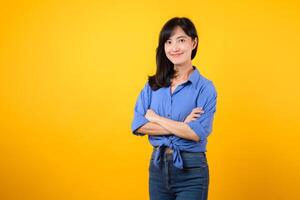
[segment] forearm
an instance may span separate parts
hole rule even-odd
[[[191,140],[198,142],[200,139],[199,137],[186,123],[178,121],[173,120],[159,116],[155,122],[160,125],[167,130],[172,133],[179,137]]]
[[[136,132],[150,135],[172,135],[172,133],[160,125],[155,122],[149,122],[145,124],[138,129],[137,130]]]

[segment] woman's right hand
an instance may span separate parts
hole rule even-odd
[[[203,108],[197,107],[196,109],[195,107],[189,115],[188,115],[184,121],[184,123],[188,123],[189,122],[197,119],[197,117],[200,117],[200,112],[201,114],[205,112],[201,109]]]

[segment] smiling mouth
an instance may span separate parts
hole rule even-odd
[[[171,54],[172,57],[177,57],[183,54],[184,53],[179,53],[181,54]]]

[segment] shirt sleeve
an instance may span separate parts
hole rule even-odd
[[[132,121],[131,128],[132,133],[138,136],[143,136],[146,134],[136,132],[137,129],[148,122],[150,121],[148,120],[144,117],[147,111],[150,106],[151,98],[151,88],[148,83],[147,81],[146,83],[138,96],[134,109],[134,116]]]
[[[203,140],[208,137],[212,130],[213,121],[216,110],[217,96],[217,92],[215,87],[211,81],[210,81],[199,95],[197,99],[197,107],[202,107],[202,110],[204,110],[204,113],[199,115],[201,116],[197,118],[198,119],[188,122],[187,124],[200,138],[200,140]]]

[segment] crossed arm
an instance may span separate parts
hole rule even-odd
[[[179,137],[191,140],[198,142],[200,139],[198,135],[186,124],[187,121],[182,122],[173,120],[157,115],[153,110],[149,109],[148,109],[146,114],[145,116],[150,122],[147,123],[142,126],[138,129],[137,128],[137,132],[146,134],[151,135],[173,135],[173,134]],[[195,115],[200,116],[192,112],[188,117],[192,120]]]

